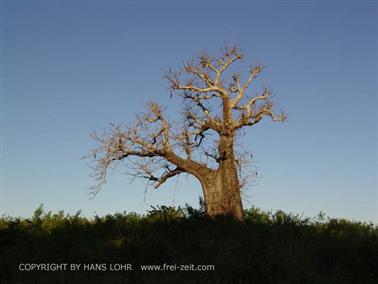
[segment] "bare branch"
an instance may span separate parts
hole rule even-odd
[[[284,112],[277,116],[273,112],[273,103],[268,100],[271,94],[271,92],[268,88],[264,88],[264,91],[262,95],[253,97],[244,105],[237,108],[242,111],[242,113],[239,119],[235,124],[235,129],[239,129],[245,126],[250,126],[256,124],[261,121],[264,116],[268,116],[274,121],[284,122],[286,120],[286,116]],[[263,101],[266,102],[259,105],[261,106],[256,107],[256,103],[259,101]]]
[[[173,170],[168,171],[162,175],[159,179],[157,179],[154,187],[157,188],[161,186],[164,183],[170,178],[180,174],[180,173],[184,172],[183,170],[177,167]]]
[[[236,61],[241,60],[244,56],[242,52],[235,46],[230,46],[232,47],[225,47],[223,51],[223,55],[222,57],[218,59],[218,63],[220,66],[220,68],[217,74],[215,81],[215,83],[219,83],[221,77],[223,73],[230,65]]]
[[[241,60],[244,56],[240,50],[234,46],[230,47],[225,47],[222,52],[222,56],[218,58],[212,59],[207,53],[203,53],[198,57],[199,61],[197,64],[192,60],[185,63],[181,72],[174,72],[170,70],[166,73],[165,77],[170,82],[170,91],[188,91],[199,94],[206,94],[213,91],[218,96],[224,98],[229,95],[225,87],[222,85],[221,78],[223,74],[229,67],[232,64],[236,61]],[[188,78],[186,81],[181,78],[185,74],[190,74],[194,76],[194,78]],[[202,86],[193,79],[199,78],[204,86]]]
[[[232,108],[236,108],[238,106],[237,105],[244,96],[246,90],[249,86],[251,83],[263,69],[263,67],[259,65],[256,66],[251,68],[249,77],[243,85],[244,86],[240,86],[240,82],[238,76],[235,80],[238,86],[238,95],[232,100],[231,105]]]
[[[193,60],[192,60],[185,63],[183,68],[185,72],[190,73],[191,73],[199,78],[209,87],[213,87],[214,85],[214,83],[212,79],[211,80],[211,76],[209,73],[202,69],[197,67]]]

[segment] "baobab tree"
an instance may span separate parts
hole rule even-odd
[[[207,215],[211,216],[222,215],[230,215],[238,219],[243,219],[243,209],[241,197],[241,189],[243,185],[242,174],[247,159],[246,155],[240,154],[236,151],[236,138],[242,129],[257,124],[265,117],[281,122],[285,121],[285,115],[282,111],[278,116],[273,111],[270,88],[265,88],[257,95],[248,94],[251,85],[264,68],[260,65],[251,66],[244,82],[239,73],[232,73],[230,67],[245,57],[238,47],[224,47],[218,56],[212,56],[205,52],[195,58],[184,63],[178,71],[169,70],[165,76],[169,83],[169,93],[171,97],[180,97],[182,101],[181,107],[182,121],[172,123],[168,120],[165,113],[166,109],[154,102],[149,103],[147,113],[136,115],[136,121],[131,126],[111,125],[109,131],[101,135],[93,133],[93,137],[98,143],[98,147],[90,152],[86,157],[91,158],[96,181],[92,193],[96,194],[104,185],[109,169],[114,168],[122,161],[132,176],[144,178],[157,189],[168,180],[183,173],[190,174],[197,178],[202,187]]]

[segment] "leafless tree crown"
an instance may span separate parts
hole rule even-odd
[[[106,181],[108,170],[121,161],[126,161],[129,174],[134,176],[145,178],[157,188],[169,179],[182,173],[188,173],[198,177],[216,172],[223,160],[227,159],[226,152],[222,150],[220,143],[221,137],[228,137],[233,138],[242,128],[258,124],[264,117],[268,117],[275,121],[283,122],[286,117],[284,113],[277,115],[273,112],[273,104],[271,100],[271,92],[270,88],[264,88],[259,95],[251,95],[248,91],[250,86],[265,67],[259,65],[251,66],[245,81],[242,81],[239,73],[229,74],[230,66],[243,59],[245,55],[236,47],[225,47],[217,58],[204,52],[195,59],[185,62],[180,70],[176,71],[169,70],[165,76],[169,83],[169,95],[182,97],[182,120],[178,123],[170,123],[164,114],[165,109],[155,102],[149,103],[147,112],[136,116],[135,122],[130,128],[112,124],[108,132],[101,135],[93,133],[93,137],[98,143],[98,147],[85,156],[92,159],[96,184],[92,187],[94,195],[100,190]],[[247,159],[246,155],[239,155],[235,154],[235,165],[241,173]]]

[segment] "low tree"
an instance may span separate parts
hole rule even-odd
[[[243,174],[249,156],[236,150],[236,136],[243,128],[257,124],[265,117],[281,122],[285,121],[285,114],[274,115],[270,89],[264,87],[261,94],[250,96],[247,92],[251,84],[262,71],[264,66],[258,65],[250,67],[248,75],[243,82],[239,73],[232,73],[230,67],[245,57],[238,47],[225,47],[219,56],[212,56],[205,52],[194,59],[186,62],[178,71],[169,70],[165,76],[169,83],[170,97],[177,96],[183,98],[182,111],[182,121],[173,123],[169,122],[165,114],[165,109],[155,102],[149,103],[147,113],[136,116],[135,124],[126,127],[111,124],[110,130],[101,135],[93,133],[93,137],[98,143],[98,147],[85,157],[92,158],[94,174],[96,181],[92,193],[96,194],[102,187],[106,181],[108,170],[117,166],[120,161],[126,162],[128,173],[135,177],[145,178],[157,188],[171,178],[184,173],[190,174],[197,178],[202,186],[207,214],[213,216],[227,214],[239,219],[243,219],[243,209],[241,197],[241,189],[246,180]]]

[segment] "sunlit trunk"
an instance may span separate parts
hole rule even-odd
[[[228,215],[240,220],[244,219],[243,218],[243,209],[240,194],[239,188],[234,185],[238,182],[232,177],[228,177],[226,178],[222,175],[226,175],[229,173],[227,171],[223,171],[218,173],[212,178],[206,180],[203,184],[204,198],[205,196],[206,211],[209,216],[214,217],[218,215]]]
[[[240,192],[240,186],[235,162],[233,152],[233,142],[232,138],[226,137],[220,140],[219,150],[221,162],[220,161],[218,170],[213,173],[202,178],[201,183],[203,188],[207,214],[213,217],[217,215],[228,215],[240,220],[243,220],[243,209]]]

